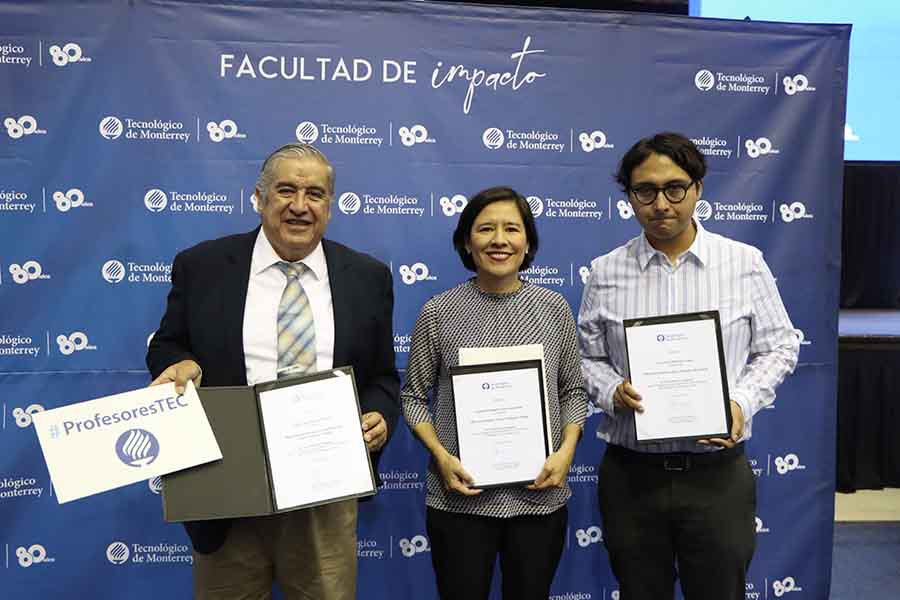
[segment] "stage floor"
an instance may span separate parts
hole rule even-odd
[[[895,337],[900,338],[900,310],[884,310],[855,309],[851,310],[841,310],[839,314],[839,338],[876,338]]]

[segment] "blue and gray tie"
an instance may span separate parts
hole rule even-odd
[[[281,261],[275,266],[284,273],[287,279],[287,283],[282,295],[278,309],[277,324],[278,377],[316,371],[315,326],[310,302],[300,282],[300,276],[308,267],[301,263],[289,263]]]

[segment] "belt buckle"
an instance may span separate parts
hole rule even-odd
[[[690,467],[690,461],[688,456],[684,455],[669,455],[664,457],[663,466],[666,471],[687,471]]]

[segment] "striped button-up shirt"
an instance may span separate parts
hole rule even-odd
[[[730,398],[740,406],[745,419],[742,440],[752,437],[752,416],[774,401],[776,388],[796,366],[799,349],[799,341],[777,289],[775,280],[758,249],[707,231],[696,221],[697,233],[691,247],[672,264],[665,254],[653,248],[643,234],[610,252],[593,260],[579,311],[578,324],[582,369],[590,401],[602,412],[597,436],[607,442],[643,452],[704,452],[715,448],[683,440],[636,444],[633,410],[614,407],[613,397],[616,387],[628,377],[623,324],[624,319],[714,310],[719,310]]]

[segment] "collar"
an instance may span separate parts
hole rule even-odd
[[[708,233],[696,219],[691,219],[696,228],[696,235],[691,245],[679,258],[686,255],[691,255],[696,259],[700,266],[704,266],[708,265],[710,256],[709,247]],[[656,256],[660,256],[659,261],[668,262],[668,257],[662,252],[652,247],[647,238],[643,232],[637,239],[634,254],[640,266],[641,270],[645,270],[651,261]]]
[[[277,254],[271,245],[264,231],[260,228],[253,250],[250,271],[252,275],[257,275],[279,262],[284,261]],[[295,262],[304,263],[318,280],[322,280],[327,274],[327,265],[321,239],[312,252],[304,258]]]

